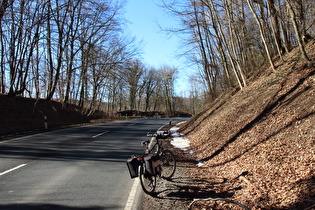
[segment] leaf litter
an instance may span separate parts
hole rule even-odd
[[[307,64],[301,59],[297,59],[295,55],[291,55],[295,60],[284,63],[277,61],[277,72],[272,74],[270,69],[258,78],[251,78],[251,85],[234,94],[227,94],[222,96],[214,102],[200,115],[192,119],[182,126],[180,130],[190,141],[190,149],[194,151],[192,155],[195,159],[204,160],[202,167],[195,167],[188,169],[190,177],[202,177],[209,180],[218,179],[227,180],[213,188],[216,192],[233,191],[229,199],[242,203],[252,209],[315,209],[315,94],[314,41],[308,45],[308,51],[313,58],[312,63]],[[230,203],[211,201],[198,201],[193,209],[235,209]],[[290,55],[287,55],[286,60],[290,60]]]

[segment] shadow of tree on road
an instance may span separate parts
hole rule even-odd
[[[62,210],[95,210],[112,209],[116,209],[123,208],[120,206],[111,206],[107,207],[95,206],[86,207],[72,206],[61,205],[53,204],[36,204],[23,203],[19,204],[0,204],[0,209],[5,210],[21,210],[19,209],[28,210],[35,210],[33,209],[42,210],[57,210],[55,209]]]

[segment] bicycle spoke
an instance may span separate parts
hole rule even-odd
[[[156,185],[156,177],[153,175],[149,174],[149,172],[147,172],[145,168],[145,164],[143,164],[140,169],[140,173],[139,176],[141,185],[144,192],[148,194],[152,194],[154,192]]]
[[[161,173],[162,178],[169,179],[173,176],[176,168],[176,163],[175,158],[172,152],[168,150],[166,150],[162,153],[161,157],[162,167],[162,175]]]

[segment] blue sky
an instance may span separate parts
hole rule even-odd
[[[177,55],[179,54],[181,40],[176,36],[171,36],[160,30],[158,23],[164,28],[170,28],[177,24],[176,20],[165,12],[163,9],[156,4],[157,0],[127,0],[125,7],[126,12],[125,16],[129,22],[128,27],[131,35],[136,36],[137,39],[142,41],[142,52],[143,50],[142,61],[146,64],[158,68],[164,65],[172,66],[180,69],[176,86],[177,88],[176,92],[180,94],[180,90],[187,89],[188,78],[187,77],[188,72],[184,68],[183,59],[179,59]]]

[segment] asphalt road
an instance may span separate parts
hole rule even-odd
[[[147,140],[146,133],[151,130],[155,130],[170,121],[166,119],[138,119],[136,120],[107,123],[60,130],[0,142],[0,209],[125,209],[127,200],[134,182],[130,177],[125,161],[133,154],[141,154],[144,150],[140,145],[140,141]]]

